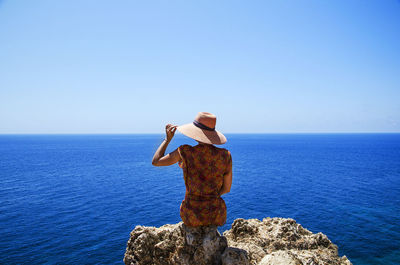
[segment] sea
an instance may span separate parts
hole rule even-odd
[[[179,207],[185,192],[182,170],[177,164],[166,167],[155,167],[151,165],[152,156],[165,136],[160,134],[72,134],[24,135],[0,135],[0,264],[122,264],[130,232],[138,225],[159,227],[165,224],[180,222]],[[226,134],[228,141],[223,147],[231,151],[233,162],[233,181],[231,192],[222,196],[227,204],[228,216],[226,224],[218,229],[221,233],[228,229],[236,218],[256,218],[277,217],[292,218],[313,233],[322,232],[339,248],[339,255],[346,255],[353,264],[400,264],[400,134],[383,133],[379,134],[305,134]],[[170,152],[182,144],[196,145],[195,141],[177,133],[166,151]]]

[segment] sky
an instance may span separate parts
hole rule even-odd
[[[54,133],[163,133],[167,123],[180,125],[191,122],[199,111],[213,112],[217,117],[216,129],[224,133],[259,133],[400,132],[400,0],[340,0],[208,1],[165,1],[35,0],[0,0],[0,134]]]

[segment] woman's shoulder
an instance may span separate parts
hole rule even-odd
[[[181,145],[177,148],[180,153],[188,152],[192,150],[193,148],[193,146],[187,144],[183,144]]]
[[[188,144],[183,144],[179,146],[178,149],[183,150],[185,150],[193,148],[194,147]]]
[[[229,150],[225,148],[218,147],[213,145],[200,145],[192,146],[188,144],[183,144],[178,147],[178,151],[182,153],[187,152],[194,152],[192,153],[200,152],[204,150],[204,148],[210,148],[218,153],[222,155],[229,156],[231,156],[231,154]]]
[[[179,154],[182,159],[186,159],[191,151],[192,146],[191,146],[187,144],[182,144],[184,145],[180,145],[177,149]]]
[[[227,156],[231,156],[231,154],[229,150],[225,148],[219,147],[214,146],[214,148],[220,152],[221,153]]]
[[[229,152],[229,150],[225,148],[219,147],[215,147],[221,150],[224,150],[225,152]]]

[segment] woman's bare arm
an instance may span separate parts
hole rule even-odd
[[[223,185],[219,193],[220,196],[224,194],[229,193],[231,188],[232,182],[232,163],[230,163],[228,171],[224,176]]]
[[[166,155],[164,155],[166,149],[173,137],[177,126],[169,124],[167,125],[166,126],[166,137],[160,145],[153,156],[152,163],[155,166],[168,166],[174,164],[180,160],[180,157],[177,149],[170,153]]]

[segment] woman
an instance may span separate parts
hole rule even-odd
[[[185,225],[193,227],[212,225],[222,226],[226,221],[226,206],[224,201],[220,196],[230,191],[232,180],[232,160],[230,152],[226,149],[222,148],[217,148],[214,144],[218,145],[226,143],[226,137],[221,133],[215,129],[216,120],[216,116],[210,113],[204,112],[199,112],[193,122],[180,126],[170,124],[166,125],[166,137],[153,156],[152,164],[155,166],[168,166],[177,163],[182,168],[186,189],[185,197],[180,206],[180,215]],[[169,143],[172,139],[176,130],[193,139],[199,143],[195,146],[191,146],[186,144],[180,146],[171,153],[164,155],[166,149]]]

